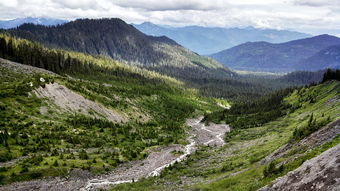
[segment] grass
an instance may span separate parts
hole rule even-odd
[[[203,113],[206,110],[214,110],[219,107],[214,99],[199,97],[196,91],[184,88],[180,84],[164,82],[155,80],[151,85],[147,85],[129,81],[123,81],[101,78],[94,80],[91,75],[82,80],[57,76],[49,76],[45,74],[19,74],[0,65],[2,79],[0,91],[0,115],[3,120],[0,124],[1,137],[0,150],[0,159],[4,162],[24,156],[28,157],[4,169],[0,173],[1,179],[0,183],[7,184],[12,182],[39,178],[47,176],[65,175],[69,169],[78,168],[89,170],[94,173],[101,173],[111,170],[121,163],[146,157],[148,148],[173,143],[185,143],[186,136],[184,123],[186,118]],[[39,98],[30,92],[36,87],[45,85],[39,81],[41,76],[48,82],[52,81],[61,84],[91,100],[99,103],[119,113],[125,114],[133,119],[123,124],[114,124],[104,119],[94,119],[90,116],[83,116],[78,114],[70,113],[61,110],[49,100]],[[82,159],[79,154],[82,149],[87,149],[88,159]],[[47,107],[48,114],[44,114],[40,112],[41,107]],[[32,162],[41,156],[43,161]],[[34,86],[30,87],[30,82],[34,82]]]
[[[307,124],[310,116],[312,112],[317,121],[328,118],[332,121],[339,119],[339,115],[340,111],[339,102],[328,102],[333,98],[339,94],[340,83],[334,81],[310,87],[301,89],[300,92],[295,91],[284,100],[293,105],[300,104],[301,106],[293,112],[286,115],[264,125],[259,127],[244,129],[238,129],[234,135],[229,137],[228,142],[224,147],[217,149],[212,149],[209,147],[202,147],[199,152],[194,153],[185,161],[173,167],[162,172],[162,176],[150,178],[134,183],[118,185],[112,188],[112,190],[198,190],[222,190],[243,191],[256,190],[261,187],[268,184],[277,177],[282,176],[288,172],[297,168],[305,161],[319,155],[324,151],[340,143],[339,135],[331,141],[306,152],[305,148],[301,147],[295,147],[286,155],[273,161],[277,164],[288,159],[294,155],[299,157],[283,166],[281,171],[278,171],[268,177],[264,177],[263,173],[269,164],[264,164],[260,163],[261,160],[292,139],[294,130]]]

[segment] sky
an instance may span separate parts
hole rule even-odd
[[[73,20],[77,18],[120,18],[129,23],[140,23],[148,21],[157,24],[176,26],[183,26],[194,25],[214,27],[243,27],[252,26],[258,28],[289,29],[314,34],[322,34],[326,33],[334,35],[340,36],[340,0],[0,0],[0,20],[6,20],[27,17],[43,17]]]

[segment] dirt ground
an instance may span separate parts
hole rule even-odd
[[[223,137],[225,133],[230,131],[230,127],[228,125],[224,124],[217,124],[211,123],[207,125],[203,123],[195,123],[195,120],[197,120],[201,121],[204,117],[199,117],[201,118],[195,119],[191,119],[186,122],[191,125],[192,127],[191,131],[194,131],[191,133],[196,135],[197,144],[207,145],[214,146],[221,146],[225,144]]]
[[[91,101],[76,93],[75,93],[64,86],[57,83],[47,84],[46,83],[45,87],[40,87],[33,91],[38,97],[43,98],[47,98],[51,100],[55,104],[64,110],[75,112],[79,112],[86,115],[90,115],[90,113],[96,117],[104,117],[113,122],[119,122],[126,121],[126,119],[120,115],[98,103]]]

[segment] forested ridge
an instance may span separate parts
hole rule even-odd
[[[135,67],[131,67],[114,60],[100,57],[97,58],[83,54],[59,49],[52,49],[46,48],[40,44],[21,39],[13,38],[6,35],[0,35],[0,57],[24,64],[46,69],[54,72],[58,74],[68,74],[75,75],[77,74],[108,75],[112,78],[115,78],[123,81],[126,80],[132,80],[135,82],[144,83],[148,82],[153,83],[159,82],[164,83],[168,81],[174,82],[174,84],[179,83],[177,80],[160,74]]]
[[[136,65],[160,72],[161,73],[179,78],[195,78],[204,77],[215,78],[213,77],[224,78],[230,76],[231,72],[220,64],[208,58],[196,54],[186,49],[179,45],[174,41],[164,36],[160,37],[147,36],[130,25],[119,19],[79,19],[62,25],[52,26],[46,26],[30,24],[23,24],[15,29],[3,30],[4,33],[14,36],[41,43],[51,48],[61,48],[67,50],[75,51],[93,55],[99,55],[112,58],[119,61],[132,65]]]
[[[313,71],[322,70],[330,67],[335,68],[339,68],[339,50],[340,38],[325,34],[308,38],[290,41],[283,43],[277,43],[279,44],[264,42],[247,42],[231,48],[211,55],[211,57],[228,67],[239,70],[278,72],[289,72],[302,70],[309,71]]]

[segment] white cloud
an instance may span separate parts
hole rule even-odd
[[[178,26],[191,25],[238,27],[253,26],[263,28],[292,29],[306,32],[311,31],[321,31],[325,29],[330,29],[326,31],[334,31],[340,28],[340,0],[250,0],[240,0],[236,1],[232,0],[169,0],[0,0],[0,19],[10,19],[29,16],[38,17],[52,17],[64,19],[71,19],[88,17],[89,18],[118,17],[129,23],[138,23],[146,21],[150,21],[159,24],[176,25]]]
[[[220,8],[220,6],[225,5],[226,5],[226,2],[222,0],[199,1],[195,0],[142,0],[117,0],[113,3],[115,4],[122,7],[131,7],[136,8],[153,11],[157,11],[176,10],[212,10]]]
[[[294,0],[294,2],[296,5],[309,6],[315,7],[330,6],[340,6],[340,0]]]
[[[3,7],[1,6],[8,7],[16,7],[18,4],[17,0],[0,0],[0,6]]]
[[[98,8],[98,3],[96,1],[92,0],[60,0],[55,2],[61,5],[66,8],[75,9],[81,9],[85,10],[94,9]]]

